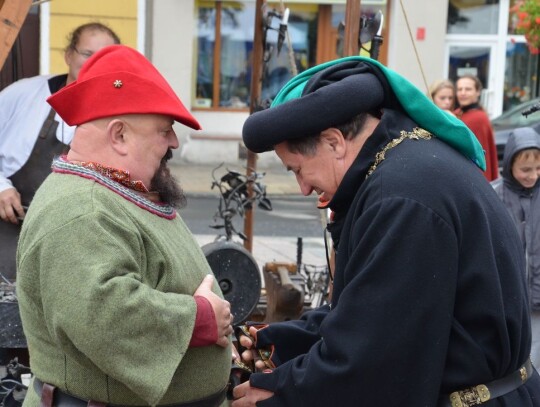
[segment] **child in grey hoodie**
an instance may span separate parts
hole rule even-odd
[[[531,310],[532,335],[531,358],[533,365],[540,369],[540,180],[540,134],[530,127],[523,127],[514,130],[510,135],[505,148],[501,177],[491,183],[509,211],[518,229],[526,256],[527,262],[527,279],[529,291]]]

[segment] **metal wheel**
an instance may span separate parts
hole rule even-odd
[[[258,303],[261,291],[261,274],[258,265],[252,255],[240,244],[228,241],[217,241],[202,246],[202,249],[224,295],[225,299],[231,303],[231,311],[234,316],[233,325],[244,322],[254,310]]]

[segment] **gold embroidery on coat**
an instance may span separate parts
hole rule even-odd
[[[417,140],[419,139],[428,140],[432,138],[432,134],[425,130],[421,128],[415,127],[411,132],[407,132],[403,130],[400,133],[400,137],[396,138],[392,140],[380,151],[376,154],[374,163],[370,167],[366,176],[367,179],[375,170],[380,163],[385,159],[385,155],[387,151],[395,147],[400,144],[403,140],[408,139]]]

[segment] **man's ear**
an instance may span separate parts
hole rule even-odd
[[[128,152],[127,145],[127,141],[125,135],[127,128],[126,124],[123,120],[119,119],[113,119],[108,123],[107,128],[107,136],[110,142],[111,146],[118,154],[122,155],[126,155]]]
[[[73,50],[71,49],[69,49],[64,52],[64,60],[67,66],[70,66],[72,58],[73,58]]]
[[[321,143],[329,149],[332,153],[336,154],[337,158],[342,158],[346,154],[347,146],[346,140],[344,136],[340,130],[336,128],[329,128],[321,132],[320,137]]]

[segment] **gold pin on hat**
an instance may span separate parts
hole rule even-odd
[[[122,81],[117,79],[117,80],[114,81],[113,86],[116,88],[121,88],[123,85]]]

